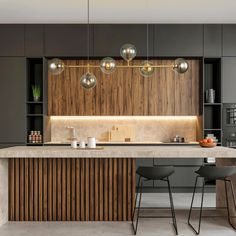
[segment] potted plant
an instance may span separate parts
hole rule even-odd
[[[41,90],[39,86],[35,85],[32,86],[33,98],[35,102],[38,102],[39,101],[41,94]]]

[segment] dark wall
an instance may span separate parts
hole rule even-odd
[[[17,24],[13,25],[9,24],[1,24],[0,29],[0,92],[1,96],[0,107],[1,111],[0,126],[0,143],[5,142],[19,142],[24,143],[26,135],[25,127],[26,107],[25,103],[27,70],[26,65],[26,58],[63,57],[72,57],[83,58],[87,56],[87,50],[89,44],[91,57],[102,57],[107,56],[120,57],[119,51],[121,46],[126,43],[133,43],[137,48],[137,57],[147,57],[147,28],[145,24],[117,24],[113,25],[109,24],[102,24],[90,25],[90,42],[87,41],[87,25],[67,24],[48,24],[44,25],[40,24]],[[236,90],[235,70],[236,66],[236,25],[208,25],[196,24],[192,25],[164,24],[160,25],[149,25],[148,38],[148,44],[149,46],[148,55],[152,57],[189,57],[212,58],[222,58],[222,69],[223,97],[222,101],[227,102],[236,102],[235,92],[229,92]]]

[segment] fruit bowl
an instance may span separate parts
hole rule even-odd
[[[201,147],[208,148],[216,147],[217,145],[218,144],[214,142],[212,143],[204,143],[200,142],[199,144]]]

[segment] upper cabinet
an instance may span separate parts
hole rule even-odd
[[[58,24],[59,25],[54,24],[52,25],[45,25],[45,56],[49,56],[54,57],[56,56],[81,57],[87,56],[88,43],[87,36],[87,25],[83,24],[84,25],[73,24],[75,25],[68,24],[64,25]],[[92,25],[90,28],[90,54],[92,54],[93,50],[91,46],[92,46],[92,37],[93,39],[92,30]]]
[[[28,57],[42,57],[44,54],[44,31],[44,27],[43,25],[33,24],[29,24],[25,25],[25,56]]]
[[[0,24],[0,56],[24,56],[24,25],[20,25]]]
[[[154,25],[154,56],[203,56],[203,25],[193,24],[195,25],[182,25],[178,24],[174,25],[163,25]]]
[[[0,105],[1,109],[0,124],[0,143],[25,143],[26,133],[26,109],[25,105],[26,99],[26,61],[24,57],[0,57],[0,68],[1,72],[0,79]]]
[[[223,60],[223,99],[223,103],[236,103],[236,75],[236,57],[224,57]]]
[[[219,25],[214,24],[210,25],[204,25],[204,56],[207,57],[221,57],[222,53],[222,25]]]
[[[137,52],[137,57],[141,56],[142,57],[147,55],[147,25],[143,24],[104,24],[94,25],[94,56],[120,56],[120,50],[121,46],[127,43],[135,45]],[[149,35],[149,55],[152,56],[153,54],[153,26],[149,24],[149,31],[148,29]]]
[[[230,25],[223,25],[223,56],[236,56],[236,25],[234,24]]]

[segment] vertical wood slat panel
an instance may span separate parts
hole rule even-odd
[[[65,159],[50,159],[32,158],[30,159],[9,159],[9,220],[24,221],[58,221],[65,220],[72,221],[76,220],[97,221],[123,221],[130,220],[134,203],[135,191],[135,159],[110,158],[86,159],[75,159],[71,158]]]
[[[38,220],[41,221],[43,220],[43,161],[41,157],[38,161],[38,175],[39,173],[38,180],[38,189],[39,193],[38,198],[38,207],[39,205],[38,214]]]
[[[47,189],[48,191],[47,183],[48,185],[47,177],[48,179],[47,175],[48,169],[48,161],[47,159],[43,159],[43,220],[46,221],[48,220],[48,193]]]
[[[24,206],[25,210],[24,208],[24,216],[25,216],[24,220],[27,221],[29,220],[29,159],[25,159],[24,162],[25,166],[24,167],[24,175],[25,177],[24,182],[25,188],[24,186],[25,191],[25,195],[24,202],[25,200]]]
[[[34,178],[34,159],[29,159],[29,221],[33,221],[34,219],[34,208],[33,210],[34,206],[33,204],[34,202],[34,180],[33,182]]]
[[[76,221],[80,221],[81,220],[80,213],[80,203],[81,205],[80,198],[81,194],[80,185],[81,178],[80,177],[81,172],[80,167],[80,159],[76,159],[76,163],[75,176],[76,179],[75,180],[76,184],[75,182],[75,188],[76,188],[75,192],[76,198],[75,196],[76,200],[75,199],[76,203],[76,209],[75,207],[76,215]]]
[[[66,160],[64,157],[62,160],[62,221],[66,221],[66,213],[67,215],[66,206]]]
[[[57,161],[57,220],[60,221],[62,220],[62,160],[59,158]]]
[[[53,171],[52,166],[52,160],[50,157],[48,160],[48,201],[47,203],[48,207],[47,205],[48,211],[48,221],[52,221],[53,219],[53,212],[52,207],[53,197],[52,180]]]
[[[71,159],[71,220],[74,221],[75,221],[76,217],[76,206],[75,197],[76,191],[75,193],[76,189],[76,184],[75,186],[76,176],[75,172],[76,170],[76,164],[75,159]]]
[[[24,189],[25,186],[24,185],[24,159],[20,159],[20,164],[19,162],[20,168],[19,174],[20,176],[20,181],[19,179],[20,183],[19,185],[20,197],[20,207],[19,211],[20,221],[24,221],[24,198],[25,194]]]
[[[34,165],[33,163],[34,167],[33,171],[34,173],[33,172],[34,179],[34,183],[33,192],[34,190],[33,198],[34,204],[33,202],[34,212],[34,221],[38,221],[38,159],[34,159]]]
[[[20,208],[19,197],[20,197],[19,192],[19,160],[17,157],[15,160],[15,220],[18,221],[19,221],[19,213],[20,209],[18,208]]]

